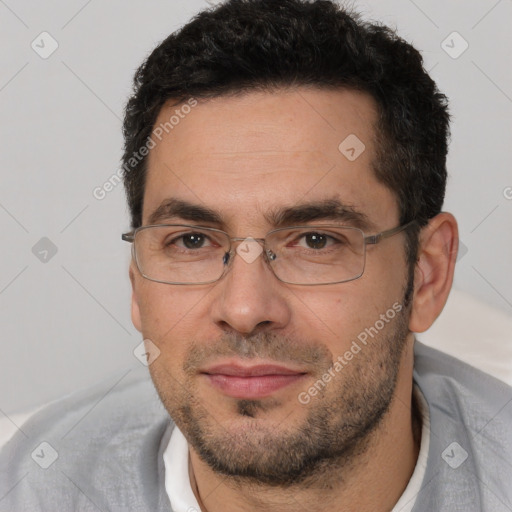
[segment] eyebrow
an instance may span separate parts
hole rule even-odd
[[[337,198],[303,203],[288,207],[278,207],[263,215],[268,223],[276,228],[303,224],[315,221],[330,221],[341,222],[365,230],[372,229],[374,225],[363,212],[357,211],[353,206],[344,204]],[[192,203],[178,199],[172,198],[164,201],[150,214],[148,221],[149,225],[162,223],[176,219],[220,226],[225,226],[225,221],[218,212],[202,205]]]
[[[353,206],[344,204],[338,198],[332,198],[323,200],[304,203],[290,207],[276,209],[269,214],[265,216],[269,222],[277,227],[297,225],[314,221],[322,221],[327,220],[344,223],[362,229],[368,229],[374,226],[365,213],[356,210]]]
[[[215,211],[204,206],[191,203],[183,200],[173,199],[168,199],[161,203],[151,214],[148,220],[149,224],[157,224],[175,218],[179,218],[188,221],[199,222],[223,225],[223,221],[220,215]]]

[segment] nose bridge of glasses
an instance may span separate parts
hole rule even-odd
[[[245,237],[229,237],[230,243],[230,248],[227,259],[224,255],[224,264],[233,259],[232,257],[236,253],[247,263],[251,263],[261,255],[259,254],[265,253],[266,243],[265,238],[258,238],[250,236]]]
[[[250,236],[246,236],[248,237],[230,237],[231,242],[237,242],[250,241],[254,241],[258,242],[262,245],[264,245],[265,241],[265,238],[257,238]]]
[[[256,238],[250,236],[246,237],[229,237],[230,243],[229,251],[223,255],[223,262],[224,266],[228,266],[233,262],[235,254],[247,264],[253,264],[261,255],[266,264],[271,266],[271,263],[276,259],[276,255],[274,251],[268,248],[266,238]],[[233,246],[235,243],[236,247]]]
[[[245,252],[251,247],[248,246],[253,246],[254,243],[257,243],[264,251],[266,242],[265,238],[257,238],[250,236],[245,237],[229,237],[230,245],[230,253],[236,252],[239,253],[240,251]],[[245,243],[246,245],[245,250],[239,247]]]

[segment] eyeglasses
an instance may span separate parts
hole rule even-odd
[[[366,246],[377,243],[405,230],[416,221],[411,222],[373,235],[367,235],[359,228],[336,225],[316,225],[285,227],[271,231],[263,238],[232,238],[226,232],[213,228],[181,224],[143,226],[122,235],[122,240],[133,243],[132,254],[138,270],[145,279],[161,283],[179,285],[206,284],[218,281],[226,272],[236,253],[248,263],[252,263],[261,253],[277,279],[285,283],[300,285],[322,285],[342,283],[357,279],[363,275],[365,266]],[[233,242],[238,242],[237,250],[233,250]]]

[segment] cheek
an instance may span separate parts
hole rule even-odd
[[[146,337],[153,337],[160,338],[162,335],[162,329],[165,329],[166,323],[169,319],[169,311],[172,311],[172,302],[168,294],[165,293],[162,288],[165,285],[159,285],[155,283],[148,282],[144,282],[139,291],[139,307],[141,314],[142,333]]]
[[[365,273],[360,279],[323,289],[301,289],[300,300],[295,301],[295,320],[297,331],[308,338],[326,344],[333,354],[343,353],[358,336],[368,328],[372,326],[395,305],[402,302],[404,281],[402,276],[394,271],[377,278]]]
[[[184,329],[190,329],[186,321],[186,309],[183,301],[178,300],[175,294],[171,293],[167,290],[158,290],[159,286],[150,286],[145,291],[140,301],[142,332],[144,339],[149,340],[157,346],[159,351],[158,357],[149,367],[150,371],[158,389],[170,389],[175,379],[181,382],[183,378],[180,368],[185,356],[186,346]],[[167,402],[170,397],[166,397]]]
[[[209,289],[203,288],[186,288],[177,286],[155,283],[146,280],[140,285],[138,297],[143,337],[150,339],[159,346],[160,350],[166,351],[171,345],[175,348],[184,346],[191,341],[192,337],[201,336],[208,321],[206,301]]]

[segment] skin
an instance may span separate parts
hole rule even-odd
[[[403,232],[367,249],[364,276],[351,282],[325,286],[298,286],[279,282],[261,257],[249,264],[237,255],[221,281],[206,285],[182,286],[157,283],[143,278],[133,262],[129,271],[133,287],[132,318],[137,329],[160,348],[161,354],[150,366],[152,378],[166,408],[189,441],[191,485],[203,511],[309,510],[360,511],[391,510],[404,490],[417,462],[419,424],[412,401],[413,334],[427,329],[443,309],[451,286],[457,248],[457,225],[452,215],[442,212],[422,230],[411,307],[402,314],[403,326],[392,320],[308,405],[301,404],[296,398],[319,378],[339,355],[343,355],[362,331],[373,325],[394,303],[402,301],[408,275]],[[300,88],[203,100],[150,151],[143,209],[143,224],[148,224],[151,214],[170,197],[215,209],[222,222],[198,224],[223,229],[234,237],[262,237],[274,227],[265,216],[274,209],[335,198],[365,214],[369,222],[368,235],[398,226],[399,213],[394,194],[375,178],[370,167],[374,156],[374,125],[378,112],[371,97],[355,91]],[[390,354],[395,350],[396,374],[390,393],[389,406],[367,435],[332,435],[331,451],[338,454],[297,479],[297,485],[283,480],[281,484],[223,475],[206,462],[195,445],[193,431],[198,424],[211,437],[220,457],[239,464],[264,462],[312,418],[325,417],[330,429],[359,417],[355,413],[392,373]],[[286,364],[304,372],[302,378],[247,407],[213,387],[197,368],[227,358],[226,354],[240,362],[270,362],[290,356]],[[355,161],[349,161],[337,148],[349,134],[356,134],[367,148]],[[168,119],[177,106],[170,103],[161,110],[157,124]],[[189,220],[173,217],[164,222],[195,224]]]

